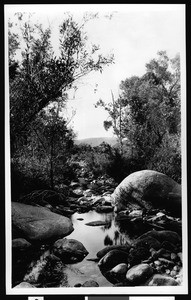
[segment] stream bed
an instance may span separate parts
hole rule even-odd
[[[65,238],[70,239],[76,239],[82,243],[89,253],[82,261],[74,264],[65,264],[59,267],[62,269],[58,271],[59,275],[59,279],[58,282],[54,282],[56,276],[52,275],[53,279],[52,283],[49,277],[46,283],[46,276],[42,277],[44,270],[46,259],[51,253],[50,249],[45,249],[38,258],[33,260],[23,279],[28,282],[41,286],[63,286],[74,287],[75,285],[82,284],[88,280],[95,280],[101,287],[113,286],[101,273],[96,260],[97,256],[96,255],[98,251],[109,245],[123,245],[127,243],[131,243],[136,237],[150,229],[145,223],[145,225],[136,223],[132,223],[126,220],[118,220],[114,212],[106,213],[99,213],[93,210],[85,213],[74,213],[71,217],[74,229],[72,233]],[[94,221],[100,221],[105,222],[105,225],[90,226],[85,224]],[[51,267],[49,267],[50,271],[51,274]]]

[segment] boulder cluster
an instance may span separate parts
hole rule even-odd
[[[130,230],[135,227],[132,242],[126,242],[122,245],[114,245],[108,246],[98,252],[97,257],[92,259],[98,266],[103,276],[115,286],[130,286],[145,285],[149,286],[166,285],[182,285],[182,238],[181,205],[181,186],[165,175],[155,171],[143,170],[130,175],[118,185],[112,179],[101,177],[96,180],[89,178],[80,178],[75,182],[71,182],[69,186],[62,185],[57,187],[57,191],[38,191],[24,197],[18,202],[12,202],[12,233],[13,239],[12,243],[13,255],[13,280],[16,288],[29,287],[38,287],[38,283],[44,287],[50,287],[63,286],[63,269],[65,264],[72,264],[83,261],[89,252],[80,241],[66,238],[74,229],[70,217],[75,212],[82,213],[94,210],[100,213],[114,213],[115,222],[122,222]],[[89,280],[82,283],[75,283],[74,287],[95,287],[100,285],[95,281]],[[105,221],[95,220],[84,225],[91,226],[107,225]],[[36,255],[36,262],[31,262],[30,257]],[[147,228],[146,233],[142,234],[140,228]]]
[[[129,244],[121,246],[109,246],[98,252],[97,256],[99,259],[98,265],[103,275],[116,286],[129,286],[146,285],[150,286],[167,285],[181,285],[182,256],[181,239],[177,232],[163,230],[161,231],[151,230],[140,236],[130,246]]]

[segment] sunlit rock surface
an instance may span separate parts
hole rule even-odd
[[[126,177],[116,188],[112,196],[112,202],[116,207],[115,211],[123,210],[128,208],[133,209],[138,208],[136,209],[143,208],[150,209],[154,207],[160,208],[164,208],[176,215],[181,215],[181,185],[177,183],[173,180],[164,174],[151,170],[141,170],[133,173]]]

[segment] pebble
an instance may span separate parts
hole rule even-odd
[[[178,256],[174,253],[171,253],[170,257],[172,261],[173,259],[173,261],[177,260]]]
[[[163,273],[163,266],[157,266],[156,269],[158,273]]]
[[[73,286],[75,287],[81,287],[83,285],[80,283],[78,283]]]
[[[162,254],[162,257],[168,260],[172,259],[171,258],[171,254],[167,252],[166,252]]]
[[[171,277],[172,276],[173,277],[177,275],[177,272],[173,270],[170,272]]]
[[[159,258],[158,260],[165,264],[166,265],[170,266],[174,266],[174,262],[171,261],[164,258]]]
[[[180,269],[177,265],[173,267],[174,272],[175,271],[179,271]]]
[[[154,264],[157,266],[160,266],[161,265],[161,261],[157,260],[155,262],[154,260]]]

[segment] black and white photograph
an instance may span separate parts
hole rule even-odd
[[[83,295],[87,296],[96,295],[117,295],[169,295],[188,294],[187,182],[186,147],[186,66],[185,33],[185,4],[14,4],[8,4],[4,6],[5,68],[5,171],[6,295]],[[129,297],[135,300],[141,297]],[[170,300],[175,297],[165,297]]]

